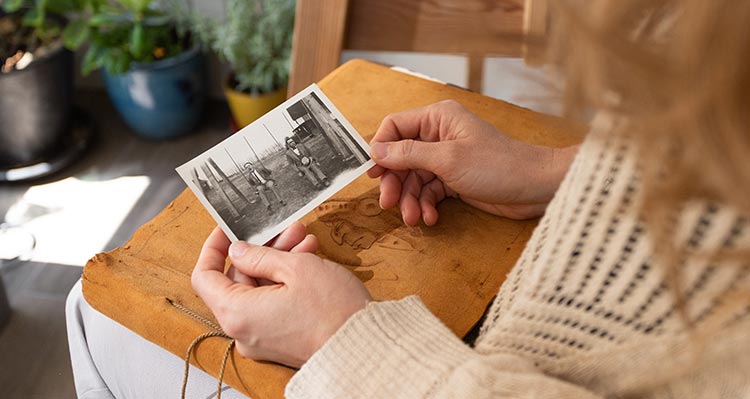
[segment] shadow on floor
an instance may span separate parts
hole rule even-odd
[[[10,301],[11,313],[8,323],[0,333],[0,398],[74,398],[75,394],[67,346],[67,339],[64,315],[65,300],[68,292],[80,277],[82,268],[55,264],[27,262],[2,269],[2,275]]]

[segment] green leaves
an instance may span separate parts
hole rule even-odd
[[[82,69],[82,73],[85,77],[87,75],[92,71],[98,69],[104,65],[105,49],[99,44],[94,42],[90,46],[83,58],[81,67]]]
[[[63,31],[63,40],[66,47],[74,50],[78,48],[89,38],[90,32],[87,21],[83,20],[76,20],[69,23]]]
[[[120,14],[109,12],[102,12],[91,16],[88,20],[88,24],[93,27],[106,27],[110,26],[131,23],[134,19],[132,14],[128,14],[124,13]]]
[[[145,38],[144,27],[142,23],[136,23],[131,31],[129,47],[130,45],[130,52],[134,58],[139,59],[143,58],[147,50],[146,47]]]
[[[45,20],[45,16],[46,12],[44,7],[45,3],[44,1],[40,1],[32,8],[28,10],[25,14],[23,18],[23,25],[26,26],[38,28],[41,28]]]
[[[73,12],[76,12],[85,8],[89,0],[46,0],[45,8],[50,12],[55,13],[62,15]]]
[[[159,0],[158,7],[152,6],[153,0],[0,0],[0,5],[4,11],[22,13],[22,22],[24,26],[33,28],[34,40],[45,42],[56,40],[61,36],[66,47],[73,50],[78,49],[88,41],[90,45],[83,58],[81,68],[84,75],[100,68],[105,68],[109,74],[118,74],[126,72],[133,62],[150,62],[179,54],[189,45],[184,38],[175,28],[174,15],[179,15],[187,7],[184,0]],[[63,26],[63,20],[58,18],[49,18],[50,14],[65,15],[68,21],[67,25]]]
[[[110,75],[115,75],[124,73],[128,71],[130,64],[132,60],[130,56],[126,53],[122,51],[114,50],[108,52],[104,58],[104,66],[107,71]]]
[[[150,26],[161,26],[166,25],[171,23],[171,17],[167,15],[153,15],[149,16],[146,16],[141,19],[143,25]]]
[[[252,92],[270,92],[286,85],[289,73],[289,61],[292,38],[295,4],[294,0],[229,0],[227,4],[227,14],[225,22],[211,24],[207,30],[205,20],[197,19],[192,28],[202,40],[208,40],[212,49],[223,59],[230,63],[238,83],[237,90]]]
[[[95,33],[91,39],[91,44],[83,59],[81,67],[84,76],[97,69],[104,67],[109,75],[117,75],[127,72],[133,59],[128,52],[120,48],[110,46],[112,38]]]
[[[2,5],[4,11],[9,13],[17,11],[24,5],[25,1],[26,0],[5,0]]]
[[[151,4],[152,0],[119,0],[118,2],[128,10],[135,14],[142,14]]]
[[[171,10],[152,7],[152,0],[34,0],[38,1],[73,1],[85,4],[86,12],[78,13],[66,29],[64,36],[65,45],[69,48],[75,49],[88,40],[91,44],[82,62],[82,73],[87,74],[98,68],[105,68],[109,74],[114,75],[127,72],[133,62],[150,62],[182,53],[188,44],[183,37],[176,33],[173,18],[176,7],[184,7],[184,0],[175,0],[175,4],[170,4]]]
[[[33,28],[35,39],[38,39],[41,45],[55,40],[60,37],[64,22],[59,16],[69,13],[78,12],[91,3],[106,1],[108,0],[0,0],[2,7],[5,12],[11,12],[22,13],[22,23],[25,27],[29,27]],[[49,14],[53,14],[51,18]],[[81,34],[81,32],[75,32]]]

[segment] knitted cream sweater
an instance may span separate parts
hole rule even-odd
[[[353,316],[295,375],[285,390],[289,398],[502,398],[506,397],[545,398],[643,397],[656,398],[750,398],[750,309],[746,306],[723,312],[725,295],[750,284],[750,260],[710,264],[696,255],[681,262],[689,318],[703,335],[689,337],[674,304],[674,298],[663,277],[663,269],[653,263],[650,238],[647,229],[636,216],[640,194],[634,151],[623,136],[611,133],[614,129],[601,120],[584,144],[518,262],[499,291],[473,348],[454,335],[414,297],[392,302],[375,302]],[[750,247],[750,222],[722,207],[705,204],[684,207],[678,237],[692,249],[727,247]]]

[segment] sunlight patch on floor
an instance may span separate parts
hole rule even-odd
[[[31,187],[18,202],[11,207],[5,216],[5,221],[32,234],[36,240],[36,246],[30,255],[24,257],[32,261],[82,266],[94,255],[102,250],[150,184],[150,179],[145,176],[129,176],[103,181],[85,181],[74,178],[69,178],[52,183]]]

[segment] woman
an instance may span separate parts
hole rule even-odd
[[[217,229],[206,241],[191,282],[244,356],[300,367],[285,390],[289,398],[367,397],[388,398],[451,398],[518,397],[581,398],[620,397],[730,398],[750,396],[750,118],[750,2],[689,0],[661,1],[616,0],[595,2],[566,2],[552,18],[550,53],[567,78],[566,100],[576,115],[596,115],[583,145],[557,150],[515,142],[454,102],[445,102],[392,115],[384,119],[371,145],[376,165],[368,174],[380,180],[382,207],[399,206],[405,223],[433,225],[439,219],[436,203],[453,196],[489,213],[519,219],[544,215],[516,266],[503,284],[472,348],[453,335],[415,296],[392,302],[374,302],[363,285],[343,267],[313,255],[318,242],[299,224],[292,225],[268,247],[233,244]],[[233,262],[228,275],[222,273],[227,254]]]
[[[371,145],[376,165],[368,174],[380,180],[382,207],[400,206],[405,224],[437,223],[436,203],[451,195],[490,213],[517,219],[545,215],[521,258],[497,295],[474,347],[467,346],[436,319],[415,296],[392,302],[373,302],[363,285],[345,269],[313,255],[317,241],[295,225],[280,237],[282,250],[228,242],[218,229],[208,239],[193,276],[193,284],[244,356],[274,361],[301,368],[286,388],[288,398],[362,397],[608,397],[612,396],[675,397],[747,397],[750,393],[750,316],[748,309],[750,229],[750,61],[750,2],[684,0],[667,2],[611,1],[581,4],[588,17],[561,10],[556,41],[552,46],[563,69],[568,71],[569,98],[581,111],[599,111],[584,145],[558,150],[527,145],[509,138],[453,102],[442,103],[389,116],[383,121]],[[222,273],[227,248],[233,263],[234,282]],[[284,284],[264,286],[258,278]]]

